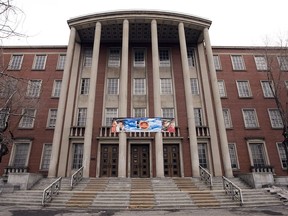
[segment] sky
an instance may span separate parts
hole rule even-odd
[[[27,35],[27,37],[15,37],[1,40],[3,45],[21,45],[25,46],[40,45],[67,45],[70,31],[67,21],[72,18],[94,13],[127,10],[156,10],[180,13],[191,15],[211,20],[212,24],[209,30],[210,38],[212,46],[263,46],[267,45],[267,38],[269,45],[281,39],[288,39],[288,0],[243,0],[239,1],[235,0],[146,0],[139,1],[125,0],[24,0],[12,0],[12,4],[20,8],[24,14],[18,18],[18,26],[17,31]]]

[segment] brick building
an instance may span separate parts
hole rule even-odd
[[[240,173],[261,172],[273,172],[278,176],[287,175],[287,166],[285,153],[282,143],[283,124],[269,85],[265,64],[264,47],[211,47],[208,30],[212,21],[188,15],[156,11],[123,11],[89,15],[68,20],[70,35],[68,46],[3,47],[3,68],[8,67],[7,74],[26,80],[25,93],[25,100],[35,99],[34,107],[22,107],[30,115],[25,115],[20,118],[11,114],[8,128],[13,134],[13,145],[9,145],[10,153],[3,157],[0,166],[0,172],[19,170],[43,174],[50,177],[63,176],[71,176],[73,172],[83,166],[85,177],[134,177],[138,178],[199,176],[200,166],[207,169],[213,176],[232,176]],[[113,118],[129,118],[171,118],[175,120],[175,132],[112,132],[111,127]],[[279,65],[275,60],[275,67],[288,70],[287,60],[278,58]],[[1,103],[2,108],[7,100],[3,89]],[[288,76],[283,74],[283,84],[288,83]],[[8,137],[8,129],[4,134]]]

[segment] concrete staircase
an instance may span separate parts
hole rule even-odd
[[[47,208],[75,208],[110,209],[151,209],[149,210],[182,209],[213,208],[228,208],[239,207],[239,203],[230,198],[223,189],[222,178],[213,178],[213,189],[211,190],[198,178],[185,178],[145,178],[141,179],[135,178],[84,178],[76,187],[71,190],[69,178],[63,178],[61,184],[61,189],[59,195],[54,198],[51,202],[47,204]],[[14,193],[4,193],[0,194],[0,203],[3,205],[35,206],[40,207],[44,189],[56,179],[43,179],[30,190],[20,191],[14,191]],[[232,178],[231,181],[242,189],[244,203],[243,207],[283,205],[282,201],[274,194],[269,193],[263,189],[251,189],[237,178]]]

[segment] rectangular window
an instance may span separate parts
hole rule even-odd
[[[225,84],[224,80],[218,80],[218,86],[219,94],[221,98],[227,97],[225,86]]]
[[[29,80],[27,88],[27,97],[36,98],[40,96],[42,81],[43,80]]]
[[[81,81],[81,87],[80,94],[83,95],[88,95],[89,91],[90,83],[90,79],[88,78],[82,78]]]
[[[160,79],[160,84],[161,94],[166,95],[171,95],[172,93],[172,79],[168,78],[163,78],[165,79]]]
[[[281,115],[279,109],[268,109],[269,116],[272,128],[282,128],[284,127]]]
[[[109,51],[108,67],[120,67],[120,49],[118,48],[111,48]]]
[[[266,165],[266,163],[264,147],[263,143],[249,143],[253,165],[255,167],[262,167]]]
[[[222,69],[221,63],[219,55],[213,55],[213,59],[215,70],[218,71]]]
[[[268,69],[267,60],[266,62],[266,57],[264,56],[254,56],[254,58],[257,70],[260,71],[265,71]]]
[[[107,126],[111,126],[112,124],[112,122],[113,118],[117,118],[118,116],[118,109],[116,108],[106,108],[105,117],[105,125]]]
[[[9,63],[8,70],[20,70],[21,68],[22,63],[23,59],[23,55],[18,54],[16,55],[12,55]]]
[[[49,113],[48,117],[47,126],[49,128],[55,128],[57,116],[57,109],[49,109]]]
[[[194,112],[195,126],[202,126],[204,125],[203,122],[202,109],[200,108],[194,108]]]
[[[10,109],[8,108],[0,108],[0,132],[1,130],[1,129],[5,129],[7,126],[9,114]]]
[[[36,114],[36,110],[34,109],[23,109],[22,111],[22,115],[21,119],[19,123],[19,127],[22,128],[33,128],[34,124],[34,122]]]
[[[43,146],[42,157],[41,166],[41,170],[48,170],[49,168],[51,156],[52,148],[52,144],[44,144]]]
[[[118,95],[119,91],[119,86],[118,88],[119,83],[119,79],[115,78],[108,78],[107,81],[107,94],[112,95]]]
[[[273,85],[271,81],[261,81],[261,83],[263,94],[265,98],[273,98],[274,96],[272,88],[273,88]]]
[[[60,96],[61,90],[62,80],[54,80],[53,88],[52,93],[52,97],[54,97],[59,98]]]
[[[162,108],[162,117],[165,118],[174,118],[175,117],[174,114],[174,108]]]
[[[224,123],[226,128],[231,128],[233,127],[230,113],[230,110],[226,108],[223,108],[222,112],[223,110]]]
[[[195,67],[195,59],[194,48],[190,47],[188,47],[187,50],[187,54],[189,67]]]
[[[208,159],[207,155],[208,157],[207,150],[207,144],[203,143],[198,143],[198,151],[199,161],[199,165],[203,167],[204,168],[208,168]]]
[[[288,56],[279,56],[277,57],[279,66],[281,71],[288,71]]]
[[[142,117],[146,117],[146,108],[134,108],[134,117],[141,118]]]
[[[228,145],[230,158],[231,164],[232,169],[239,169],[238,160],[237,156],[236,145],[233,143],[229,143]]]
[[[59,70],[64,70],[65,63],[66,59],[66,54],[61,54],[58,56],[58,60],[56,69]]]
[[[248,81],[237,81],[237,85],[238,93],[239,97],[243,98],[252,97],[252,95],[249,83]]]
[[[78,108],[77,122],[77,126],[81,127],[85,127],[86,125],[87,112],[87,108]]]
[[[138,78],[136,79],[134,79],[134,95],[146,95],[146,79]]]
[[[278,142],[280,143],[277,143],[277,145],[279,156],[281,163],[281,165],[283,169],[287,169],[287,156],[286,156],[284,144],[282,142]]]
[[[91,67],[92,65],[92,56],[93,50],[90,48],[85,48],[84,53],[84,67]]]
[[[28,156],[30,145],[30,143],[28,142],[18,142],[20,143],[15,143],[14,148],[13,150],[14,154],[13,160],[11,165],[15,167],[26,167],[28,162]]]
[[[198,79],[196,78],[190,78],[190,82],[192,95],[199,95],[199,90]]]
[[[0,98],[4,98],[8,99],[8,98],[15,93],[12,92],[17,92],[19,88],[17,85],[19,81],[18,79],[13,79],[15,78],[9,79],[2,79],[1,77],[0,82]]]
[[[246,128],[259,128],[258,120],[257,116],[256,111],[255,109],[243,109],[242,112],[243,112],[243,116],[245,127]]]
[[[145,67],[145,54],[144,49],[134,49],[134,67]]]
[[[160,67],[170,67],[170,61],[169,50],[167,49],[159,49],[159,59]]]
[[[239,55],[232,55],[231,57],[233,70],[240,71],[246,70],[245,69],[245,65],[244,61],[243,56]]]
[[[35,70],[44,70],[45,68],[46,60],[47,56],[43,54],[44,55],[37,55],[39,54],[35,55],[32,69]]]
[[[74,143],[73,146],[73,158],[72,169],[78,169],[82,167],[83,161],[83,143]]]

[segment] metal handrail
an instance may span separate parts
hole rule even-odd
[[[211,190],[213,186],[212,176],[213,175],[209,173],[206,169],[199,165],[200,170],[200,174],[201,180],[203,180],[205,183],[206,184],[210,187]]]
[[[83,166],[77,170],[71,177],[71,184],[70,182],[71,190],[72,190],[74,186],[76,186],[83,178],[83,171],[84,167]]]
[[[244,205],[242,192],[241,188],[236,185],[228,179],[226,177],[222,176],[223,182],[223,187],[226,192],[226,194],[230,196],[232,200],[238,200],[240,202],[240,206]]]
[[[42,206],[45,206],[45,203],[50,202],[53,198],[54,196],[58,195],[61,188],[61,183],[62,177],[60,177],[57,179],[46,188],[44,189],[42,199]]]

